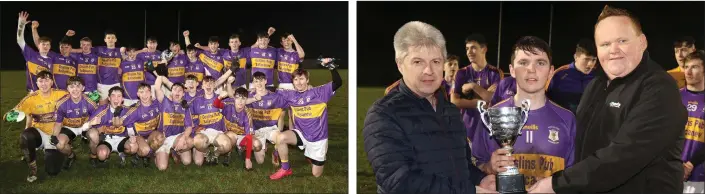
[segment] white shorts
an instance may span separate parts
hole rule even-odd
[[[683,193],[705,193],[705,182],[684,182],[684,188]]]
[[[293,83],[281,83],[278,85],[278,89],[291,90],[295,90]]]
[[[166,138],[165,139],[163,144],[162,145],[156,152],[166,152],[168,155],[172,149],[171,149],[175,143],[177,137],[183,133],[178,133],[180,134],[173,135]]]
[[[123,105],[127,107],[132,106],[134,104],[138,103],[139,101],[139,100],[123,99]]]
[[[56,146],[52,145],[51,142],[51,135],[45,133],[37,128],[36,129],[40,135],[42,144],[37,148],[40,149],[45,149],[43,150],[50,149],[57,149]]]
[[[304,154],[305,156],[314,160],[323,162],[325,159],[327,151],[328,146],[327,141],[327,139],[320,140],[315,142],[310,142],[305,139],[301,132],[297,129],[292,129],[300,138],[303,144],[302,146],[297,146],[302,150],[304,150]]]
[[[119,143],[124,139],[127,137],[117,136],[112,136],[108,135],[105,139],[104,141],[108,143],[110,145],[111,149],[112,152],[119,153],[118,149]]]
[[[207,129],[201,131],[198,133],[204,134],[208,139],[208,143],[209,145],[214,143],[215,140],[218,135],[223,134],[223,132],[221,131],[216,130],[211,128],[207,128]]]
[[[264,148],[266,144],[265,140],[269,141],[270,143],[274,144],[274,138],[276,137],[271,137],[273,132],[279,130],[277,126],[275,125],[273,126],[265,127],[255,130],[254,138],[255,136],[262,144]]]
[[[98,90],[99,92],[101,97],[100,100],[104,100],[108,98],[109,94],[110,87],[111,88],[116,86],[120,86],[120,84],[118,83],[110,85],[104,85],[99,83],[97,84]]]
[[[88,130],[84,130],[80,128],[76,128],[68,127],[64,126],[64,128],[66,128],[73,132],[75,136],[75,137],[79,137],[83,134],[81,133]]]

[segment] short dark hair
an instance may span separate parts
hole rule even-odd
[[[257,80],[266,79],[266,75],[262,72],[258,71],[254,73],[253,74],[253,79],[259,79]]]
[[[190,74],[186,76],[185,79],[188,80],[198,81],[198,78],[194,75]]]
[[[459,60],[458,56],[454,55],[449,55],[447,58],[446,62],[454,61],[458,61]]]
[[[71,43],[70,38],[66,37],[64,37],[60,40],[59,45],[69,45],[70,47]]]
[[[701,50],[699,50],[694,52],[693,52],[686,56],[684,60],[685,63],[688,63],[689,61],[696,60],[700,60],[702,65],[705,66],[705,51]]]
[[[487,47],[487,42],[484,36],[484,35],[478,33],[474,33],[466,37],[465,43],[467,44],[472,42],[476,42],[477,43],[481,46],[483,47]]]
[[[178,45],[181,43],[179,41],[175,40],[171,40],[170,42],[169,40],[169,45],[170,47],[174,45]]]
[[[51,38],[44,36],[43,36],[39,38],[39,43],[46,42],[51,42]]]
[[[119,86],[115,86],[111,88],[110,88],[108,92],[108,96],[112,95],[115,92],[120,92],[120,94],[124,96],[124,92],[123,88],[122,88]]]
[[[73,77],[69,77],[69,79],[68,79],[66,84],[68,85],[66,86],[72,85],[77,83],[83,86],[85,86],[83,78],[82,78],[79,76],[71,76]]]
[[[211,43],[211,42],[218,43],[219,41],[219,37],[217,36],[210,36],[208,42]]]
[[[233,34],[228,38],[231,39],[239,39],[240,35],[239,37],[239,34]]]
[[[183,83],[177,82],[178,83],[173,83],[170,89],[171,90],[173,91],[174,87],[181,87],[184,91],[185,89],[185,87]],[[194,77],[195,79],[195,76]]]
[[[547,54],[549,61],[549,65],[552,61],[552,52],[550,47],[547,42],[540,38],[535,36],[524,36],[519,39],[515,44],[512,49],[511,64],[514,60],[516,56],[516,51],[521,51],[528,52],[534,54],[539,54],[534,50],[538,50]]]
[[[618,8],[612,7],[606,4],[602,11],[598,17],[598,19],[595,25],[595,27],[603,20],[609,17],[616,16],[623,16],[629,18],[632,22],[634,28],[637,33],[637,35],[639,35],[643,34],[642,28],[638,18],[635,16],[630,12],[625,9]]]
[[[149,43],[150,42],[155,42],[156,43],[157,42],[157,38],[155,36],[151,36],[147,38],[147,42]]]
[[[126,48],[126,52],[135,51],[137,50],[137,48],[131,45],[128,45]]]
[[[582,40],[581,38],[576,46],[576,49],[575,54],[578,55],[582,54],[593,57],[596,57],[596,49],[595,42],[590,39],[584,38]]]
[[[196,48],[192,43],[190,46],[189,44],[186,48],[187,53],[188,52],[197,50],[196,49]]]
[[[43,70],[39,72],[38,72],[36,76],[38,80],[39,78],[46,79],[52,79],[53,81],[53,76],[51,72],[47,70]]]
[[[694,47],[695,45],[695,40],[693,37],[689,36],[683,36],[674,41],[673,46],[674,48],[689,47]]]
[[[309,76],[309,72],[306,70],[302,68],[298,68],[300,69],[296,69],[292,74],[292,78],[295,78],[299,76],[303,76],[307,78],[308,80]]]
[[[257,36],[258,40],[260,38],[269,38],[269,34],[265,32],[259,32],[258,34],[257,32]]]
[[[138,89],[138,90],[144,88],[146,88],[150,90],[151,92],[151,85],[147,84],[148,83],[141,82],[140,84],[139,82]]]
[[[88,37],[84,37],[80,39],[80,41],[89,42],[93,43],[92,42],[92,40]]]
[[[205,76],[202,81],[205,82],[213,82],[217,80],[213,77],[211,76]]]
[[[238,87],[235,91],[235,96],[243,96],[247,98],[248,96],[248,91],[247,89],[242,87]]]
[[[109,35],[113,35],[116,36],[116,32],[111,30],[106,30],[104,34],[105,36]]]
[[[280,35],[281,39],[285,39],[288,38],[289,34],[290,35],[292,34],[287,32],[285,34],[284,32],[281,36]]]

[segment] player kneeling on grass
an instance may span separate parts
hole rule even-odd
[[[26,129],[20,134],[20,147],[24,155],[24,159],[27,163],[29,167],[29,174],[27,178],[27,182],[34,182],[37,178],[36,150],[44,148],[45,154],[45,160],[46,172],[51,176],[57,175],[60,171],[63,156],[51,142],[51,134],[54,134],[53,129],[55,121],[56,102],[61,98],[67,94],[66,91],[53,89],[51,87],[53,84],[53,77],[51,73],[47,71],[42,71],[37,74],[37,79],[36,83],[39,89],[39,92],[30,93],[18,103],[16,107],[10,112],[21,112],[27,115],[26,120]]]
[[[224,99],[228,96],[223,95],[219,96],[214,102],[214,106],[223,110],[224,119],[226,127],[228,130],[225,134],[230,138],[231,142],[235,142],[235,144],[238,148],[238,152],[244,152],[245,159],[245,169],[249,171],[252,167],[251,156],[252,149],[256,152],[261,151],[264,144],[259,141],[253,141],[254,130],[252,128],[252,120],[249,112],[245,106],[248,95],[247,89],[240,87],[233,92],[232,83],[235,79],[231,77],[225,87],[226,87],[227,91],[230,98]]]
[[[140,83],[138,87],[137,93],[139,101],[129,108],[125,116],[124,123],[129,132],[135,131],[135,137],[139,148],[137,153],[134,157],[132,161],[133,166],[136,166],[140,159],[143,161],[143,167],[149,167],[149,158],[151,158],[153,150],[149,146],[146,139],[154,139],[158,133],[153,133],[157,128],[160,118],[160,105],[155,101],[152,98],[151,92],[152,86],[148,85],[144,83]]]
[[[158,127],[158,131],[151,134],[156,136],[148,141],[151,149],[156,151],[156,157],[155,164],[159,170],[166,170],[168,166],[168,160],[170,152],[176,163],[180,161],[184,165],[189,165],[191,162],[191,150],[193,146],[193,140],[190,136],[194,125],[187,102],[183,99],[185,86],[180,83],[168,84],[171,91],[170,96],[165,96],[161,90],[155,90],[156,97],[159,102],[161,110],[161,119]],[[158,76],[155,82],[155,88],[159,88],[166,79],[167,83],[169,79],[163,76]]]
[[[218,156],[225,154],[228,154],[222,164],[226,166],[229,165],[229,157],[232,147],[232,143],[229,137],[224,134],[225,128],[222,115],[219,109],[213,106],[213,102],[217,97],[214,92],[216,86],[215,79],[210,76],[206,76],[203,81],[203,86],[204,94],[200,95],[193,99],[189,106],[192,116],[194,126],[197,126],[193,141],[195,150],[193,154],[195,164],[199,166],[203,164],[204,153],[206,157],[206,163],[210,165],[214,165],[218,163]]]
[[[97,108],[97,104],[86,95],[82,93],[84,90],[84,80],[80,77],[74,76],[67,79],[67,87],[69,94],[57,101],[56,121],[51,139],[52,143],[56,145],[57,149],[68,157],[64,164],[64,169],[68,170],[72,165],[75,160],[75,154],[72,150],[71,144],[76,137],[85,135],[85,132],[89,129],[90,125],[88,121],[89,117],[94,113]]]
[[[116,86],[109,89],[108,94],[108,104],[100,106],[91,117],[91,124],[93,127],[87,133],[89,138],[91,151],[91,163],[96,168],[98,160],[103,163],[109,158],[111,152],[115,152],[122,155],[126,154],[130,155],[138,153],[138,144],[135,136],[129,136],[127,129],[123,124],[127,112],[122,105],[123,101],[123,96],[124,90],[118,86]],[[126,163],[124,157],[121,157],[121,166],[125,167]]]
[[[291,106],[294,126],[292,130],[284,131],[277,135],[275,146],[278,153],[281,158],[281,168],[276,172],[270,176],[270,179],[276,180],[292,174],[292,170],[288,161],[288,145],[294,145],[303,150],[306,157],[312,164],[312,172],[313,176],[318,177],[322,175],[328,144],[327,103],[335,93],[336,90],[342,86],[342,80],[334,65],[331,63],[331,59],[324,59],[321,64],[330,69],[332,77],[332,82],[316,87],[309,87],[309,75],[307,71],[302,69],[296,70],[293,75],[295,91],[282,90],[276,91],[286,99]]]
[[[248,94],[248,99],[246,103],[251,114],[253,122],[253,128],[255,128],[253,141],[258,141],[262,145],[262,149],[255,152],[255,158],[258,164],[263,164],[266,151],[266,140],[274,144],[274,140],[281,130],[281,126],[277,126],[278,121],[282,113],[282,109],[288,107],[286,100],[280,95],[274,92],[270,91],[266,88],[267,79],[265,74],[261,72],[254,72],[252,83],[254,90]],[[272,156],[272,162],[275,166],[279,164],[277,152],[275,151]]]

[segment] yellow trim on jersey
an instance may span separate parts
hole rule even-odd
[[[158,116],[157,116],[145,122],[135,122],[134,125],[134,129],[138,132],[143,132],[156,130],[157,126],[158,126],[160,117]],[[140,115],[134,115],[137,117]]]
[[[45,67],[38,64],[34,63],[30,61],[27,61],[27,68],[31,75],[32,75],[36,76],[40,71],[44,71],[44,70],[48,71],[49,69]]]
[[[223,63],[216,61],[205,54],[203,53],[201,53],[198,57],[203,63],[204,64],[218,72],[222,71],[223,67],[224,67]]]
[[[145,76],[143,71],[135,71],[131,72],[127,72],[123,73],[122,78],[123,85],[126,82],[140,82],[144,81],[145,77]]]
[[[546,90],[544,91],[548,91],[548,89],[555,75],[562,71],[567,70],[570,68],[570,64],[566,64],[568,65],[564,65],[555,70],[554,71],[552,75],[550,75],[550,77],[547,82],[544,89]]]
[[[112,68],[119,68],[121,63],[121,58],[109,57],[98,57],[98,66],[100,66]]]
[[[76,74],[76,68],[70,65],[62,64],[53,64],[53,73],[54,75],[61,74],[59,75],[75,76]]]
[[[257,68],[272,69],[274,68],[275,62],[273,59],[261,58],[252,58],[252,68]]]
[[[225,119],[224,118],[226,129],[229,131],[231,131],[239,135],[243,135],[245,131],[244,132],[244,127],[239,125],[237,122],[230,122],[229,120]]]
[[[213,113],[209,113],[197,115],[197,116],[199,120],[199,124],[202,126],[207,125],[214,124],[221,121],[223,119],[223,115],[219,112],[211,112]]]
[[[685,139],[690,140],[697,141],[703,143],[705,143],[705,120],[698,118],[692,117],[688,117],[688,121],[685,127]]]
[[[327,103],[318,103],[320,104],[316,104],[305,106],[298,106],[300,107],[292,106],[291,109],[293,114],[295,118],[303,119],[318,118],[322,116],[327,107]]]
[[[172,67],[167,69],[168,71],[168,77],[180,77],[185,75],[185,67]]]
[[[185,121],[185,114],[181,113],[171,113],[163,112],[161,117],[163,126],[184,126]]]
[[[292,73],[297,69],[299,68],[299,64],[297,63],[289,63],[281,61],[278,64],[277,69],[278,71],[288,73]]]
[[[526,188],[528,189],[540,179],[550,176],[555,172],[565,169],[565,159],[561,157],[554,156],[541,154],[511,154],[517,159],[517,163],[516,167],[520,170],[518,171],[525,176],[525,180]]]
[[[20,101],[15,107],[15,109],[24,112],[26,115],[34,117],[41,117],[41,120],[33,120],[31,126],[36,128],[48,134],[52,134],[55,122],[56,122],[56,117],[55,115],[57,107],[57,102],[69,92],[52,88],[49,92],[50,92],[49,97],[42,96],[40,91],[30,94]]]
[[[92,64],[78,64],[78,74],[97,74],[97,66]]]
[[[261,121],[269,121],[278,120],[283,110],[279,108],[271,109],[262,109],[250,108],[252,116],[251,118],[254,120]]]

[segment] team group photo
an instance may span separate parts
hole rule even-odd
[[[2,3],[2,105],[3,119],[0,137],[0,170],[6,174],[1,189],[10,192],[261,192],[345,192],[347,183],[347,85],[348,49],[347,2],[218,2],[206,7],[194,2],[169,3],[127,2],[63,2],[23,3]],[[11,34],[17,40],[9,44]]]

